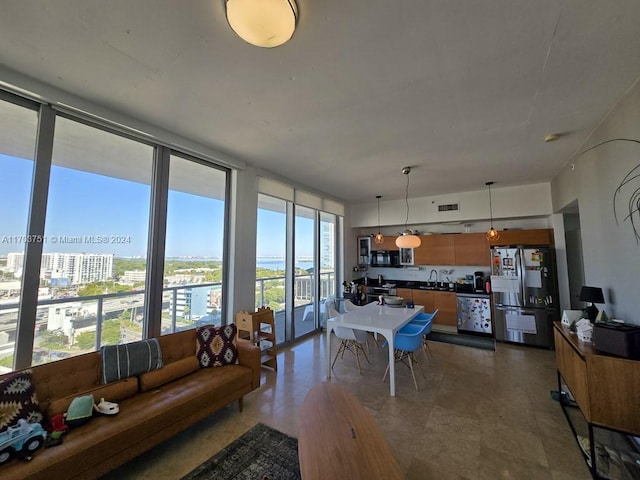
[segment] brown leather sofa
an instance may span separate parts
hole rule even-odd
[[[74,397],[85,394],[93,394],[96,402],[102,398],[119,403],[119,414],[112,416],[95,415],[85,424],[71,429],[65,434],[61,445],[39,450],[29,462],[15,459],[0,467],[0,476],[3,480],[18,479],[94,479],[119,466],[221,408],[237,400],[242,412],[243,396],[260,386],[260,349],[245,340],[238,340],[239,364],[213,368],[200,368],[195,352],[196,348],[196,330],[188,330],[157,338],[161,348],[164,366],[160,369],[106,385],[102,385],[102,364],[99,351],[32,367],[32,377],[41,409],[49,416],[65,412]]]

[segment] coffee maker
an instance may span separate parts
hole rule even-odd
[[[484,272],[480,271],[476,271],[475,273],[474,271],[474,291],[477,293],[484,293],[486,292],[485,277]]]

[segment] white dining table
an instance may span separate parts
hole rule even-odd
[[[339,326],[381,334],[386,338],[389,350],[390,382],[390,395],[395,397],[395,372],[394,339],[396,332],[424,310],[423,306],[415,304],[414,308],[398,307],[391,307],[373,302],[337,316],[328,320],[326,324],[327,373],[327,378],[331,378],[331,333],[334,327]]]

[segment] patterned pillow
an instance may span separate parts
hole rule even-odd
[[[19,419],[25,419],[31,423],[41,423],[44,427],[44,417],[40,410],[34,386],[32,382],[31,369],[18,372],[10,373],[4,376],[0,381],[0,432],[4,431],[10,426],[16,424]]]
[[[210,325],[199,327],[197,330],[197,344],[196,355],[199,361],[201,367],[217,367],[239,363],[238,356],[238,352],[236,343],[237,329],[234,323],[225,326],[217,327]]]

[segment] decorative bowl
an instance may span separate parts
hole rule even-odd
[[[383,296],[383,300],[385,304],[390,305],[402,305],[403,301],[403,297],[397,296]]]

